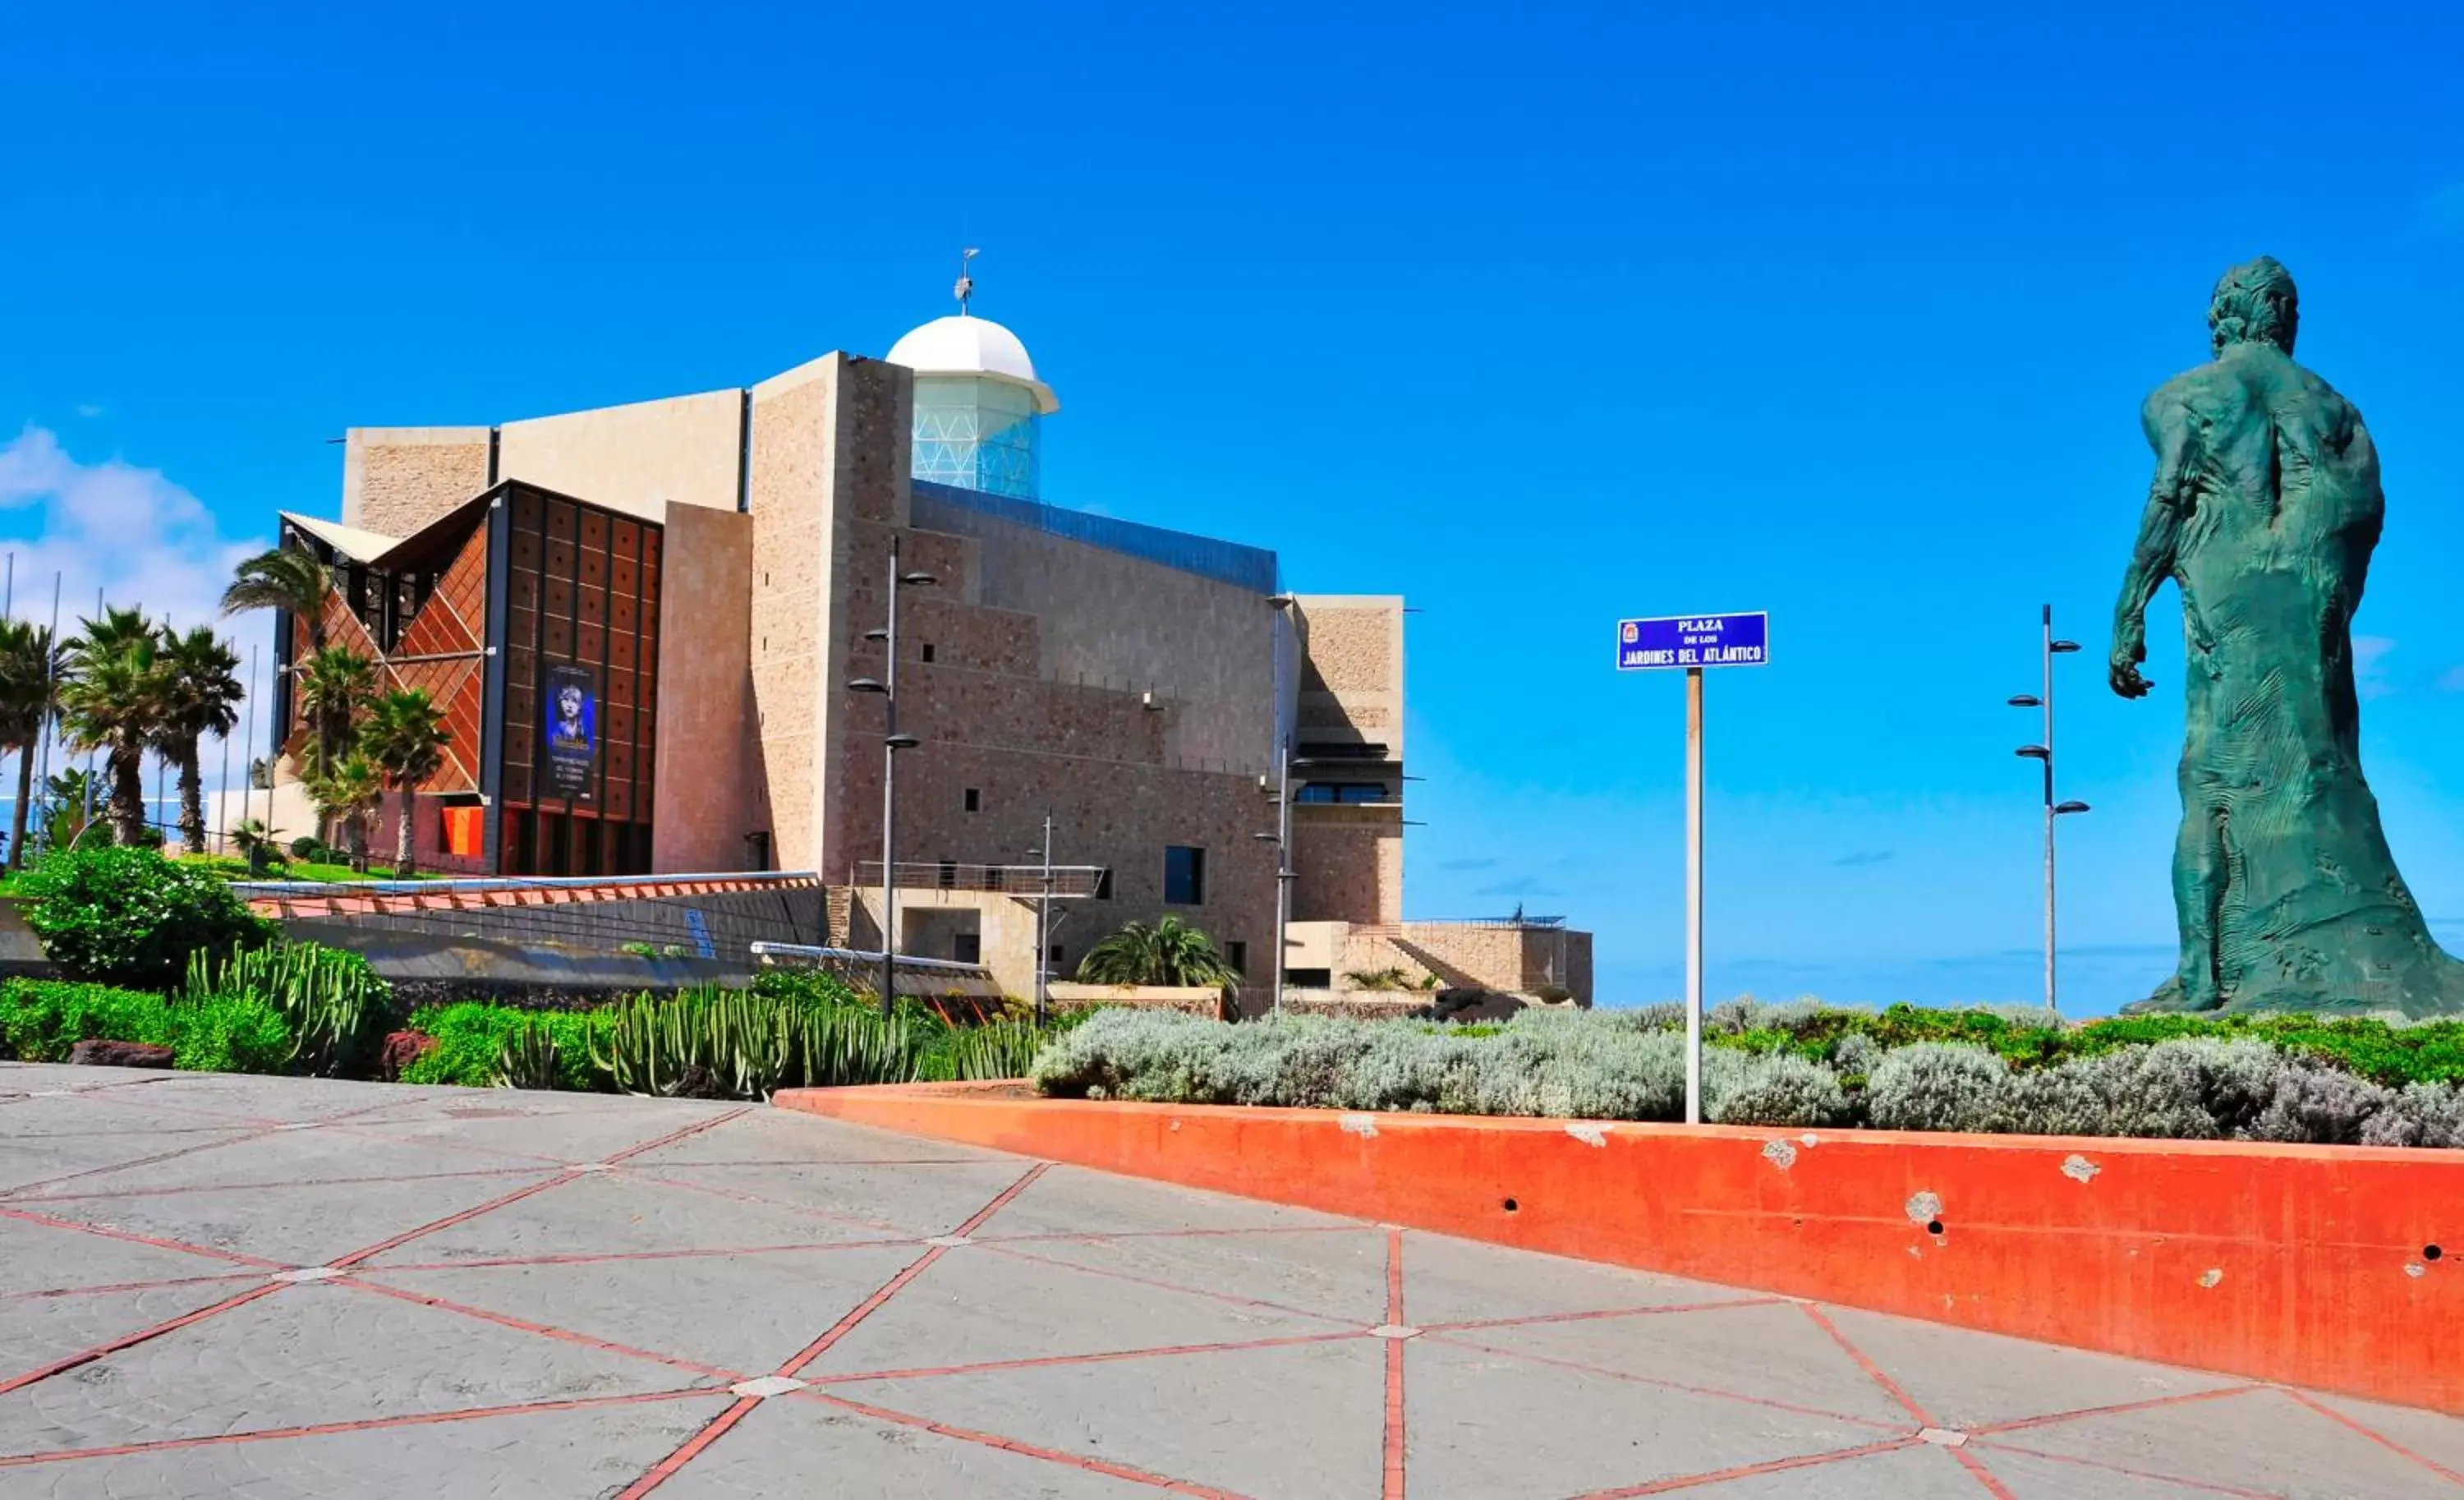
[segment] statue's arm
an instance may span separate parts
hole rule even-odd
[[[2186,402],[2167,388],[2150,399],[2143,420],[2158,461],[2138,537],[2116,607],[2109,667],[2111,686],[2121,695],[2133,698],[2145,695],[2150,688],[2138,667],[2145,659],[2145,612],[2158,588],[2176,568],[2178,544],[2185,517],[2193,501],[2191,424]]]

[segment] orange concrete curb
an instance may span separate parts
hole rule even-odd
[[[1469,1238],[2464,1415],[2464,1152],[1629,1124],[1053,1100],[1018,1096],[1015,1084],[782,1091],[773,1103],[842,1120]]]

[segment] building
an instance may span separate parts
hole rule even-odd
[[[1277,914],[1279,790],[1289,787],[1296,980],[1339,986],[1355,952],[1446,980],[1521,987],[1527,965],[1459,965],[1402,922],[1403,605],[1400,597],[1286,595],[1273,552],[1055,507],[1039,496],[1041,425],[1060,405],[1016,336],[962,309],[903,337],[885,360],[834,352],[752,386],[480,427],[351,429],[338,521],[285,513],[284,538],[327,559],[337,579],[316,633],[379,660],[386,684],[424,687],[444,708],[454,741],[416,820],[421,860],[472,874],[581,876],[768,869],[818,871],[830,888],[830,932],[854,945],[879,942],[884,761],[897,754],[898,951],[984,962],[1017,993],[1032,988],[1048,815],[1055,972],[1123,922],[1177,914],[1212,934],[1261,993]],[[311,621],[279,621],[277,826],[309,826],[297,782],[309,735],[292,683],[312,646]],[[896,728],[915,748],[887,752],[890,668],[884,634],[897,594]],[[1587,938],[1577,971],[1561,953],[1551,983],[1589,997]]]

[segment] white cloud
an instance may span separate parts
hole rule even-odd
[[[149,616],[187,625],[218,619],[218,598],[236,562],[271,544],[265,538],[226,539],[213,515],[195,496],[156,470],[139,468],[117,459],[81,464],[49,430],[31,426],[0,449],[0,544],[14,555],[14,609],[19,616],[48,621],[54,574],[60,575],[63,632],[93,608],[98,588],[112,605],[140,607]]]
[[[53,431],[31,425],[0,449],[0,547],[13,558],[12,611],[20,618],[49,624],[55,573],[59,581],[61,632],[70,635],[94,609],[98,588],[112,605],[141,608],[150,617],[185,627],[212,622],[234,643],[245,665],[252,644],[261,647],[260,684],[272,675],[270,616],[259,614],[221,620],[218,600],[237,562],[271,545],[267,538],[225,538],[212,513],[193,494],[158,472],[113,459],[82,464],[65,450]],[[233,775],[245,745],[265,746],[267,702],[263,695],[246,712],[255,718],[253,734],[233,733]],[[219,749],[209,751],[205,774],[209,788],[219,783]]]
[[[96,403],[79,404],[76,408],[76,414],[81,418],[92,419],[103,416],[104,408]]]

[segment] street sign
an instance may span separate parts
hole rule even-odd
[[[1768,615],[1762,612],[1620,620],[1617,663],[1618,671],[1683,670],[1686,679],[1686,1045],[1685,1120],[1689,1125],[1702,1123],[1704,839],[1704,672],[1707,667],[1762,666],[1768,663]]]
[[[1626,671],[1763,665],[1768,663],[1768,614],[1763,612],[1622,620],[1618,626],[1617,670]]]

